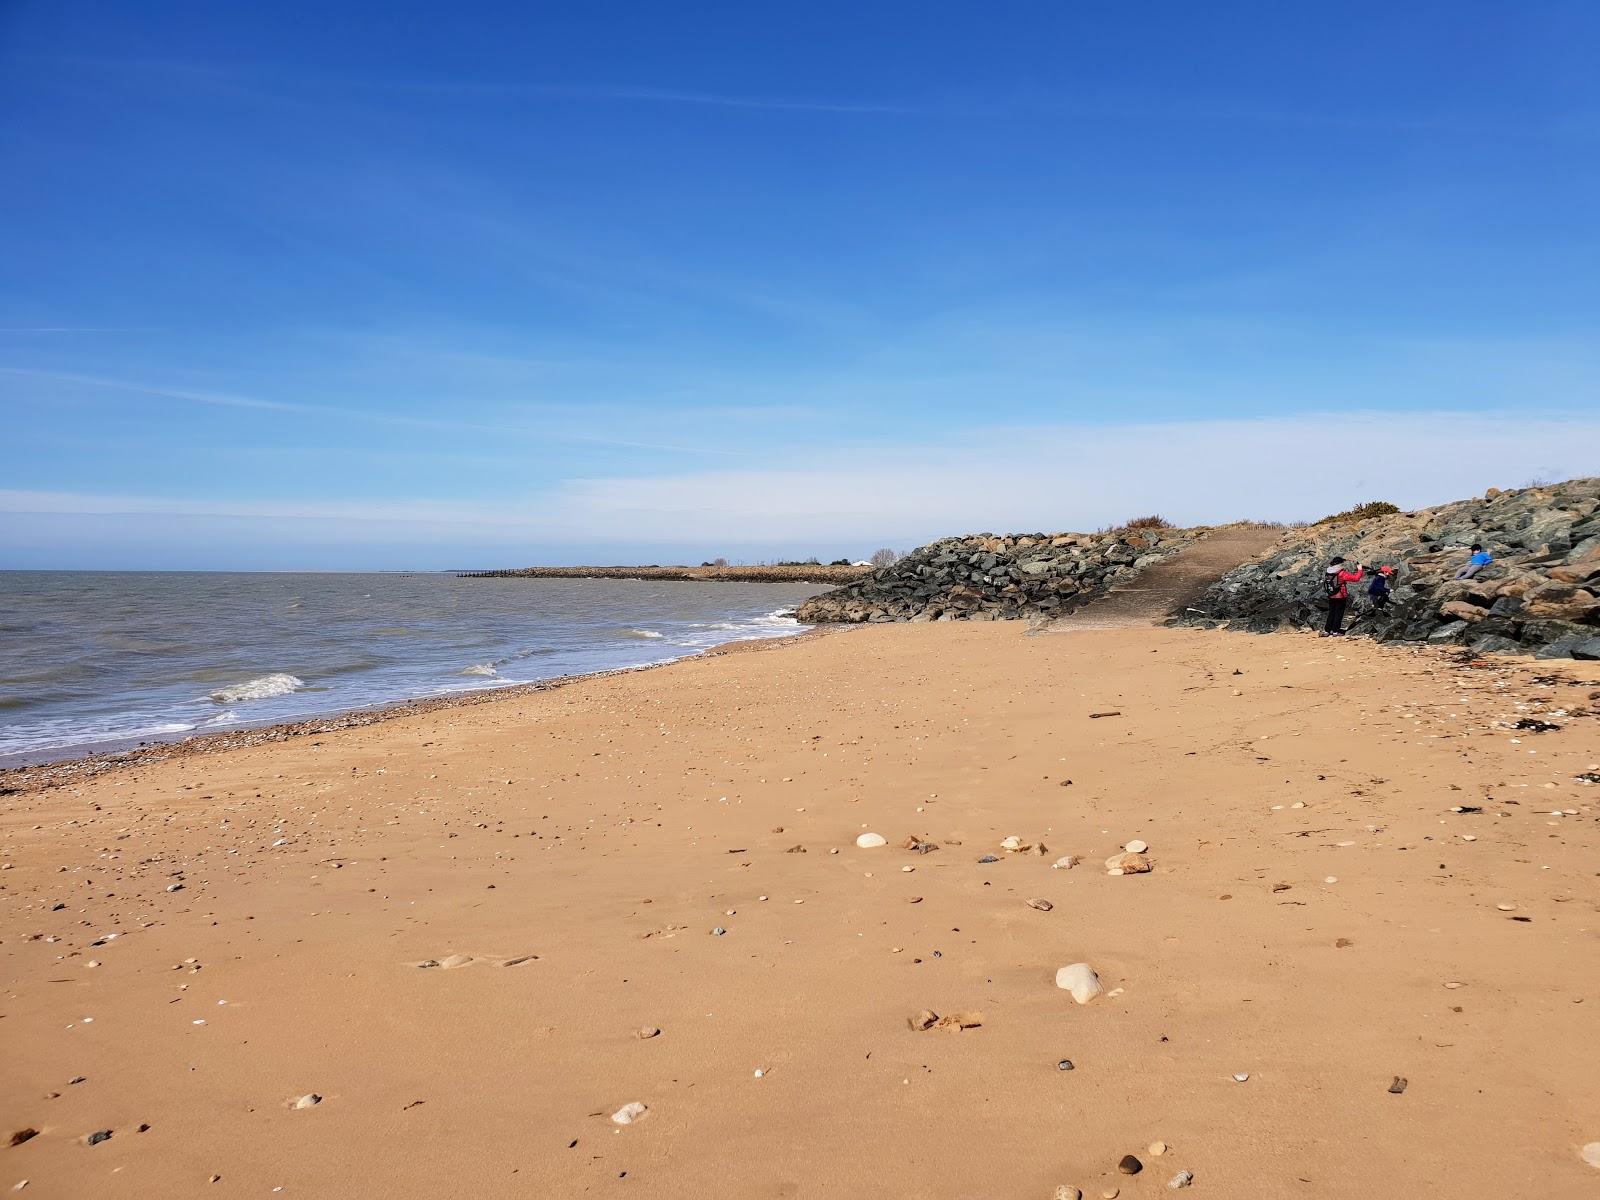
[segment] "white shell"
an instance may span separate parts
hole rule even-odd
[[[1148,849],[1147,843],[1141,840],[1135,839],[1125,844],[1123,848],[1125,852],[1134,853],[1145,853]]]
[[[1058,969],[1055,979],[1057,987],[1070,992],[1074,1000],[1080,1005],[1085,1004],[1104,993],[1104,988],[1096,972],[1087,963],[1076,963]]]
[[[876,848],[886,845],[886,840],[882,835],[875,833],[865,833],[857,837],[856,844],[859,848]]]
[[[647,1113],[647,1106],[639,1102],[629,1102],[611,1116],[613,1122],[619,1125],[630,1125]]]

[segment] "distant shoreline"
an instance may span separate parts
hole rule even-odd
[[[872,572],[872,567],[814,564],[779,564],[748,566],[542,566],[453,572],[460,578],[510,578],[617,579],[661,581],[768,583],[785,582],[810,582],[842,585],[864,577]]]

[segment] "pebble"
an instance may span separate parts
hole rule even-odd
[[[1402,1094],[1406,1089],[1408,1082],[1405,1077],[1395,1076],[1391,1084],[1387,1089],[1390,1094]]]
[[[1056,1187],[1054,1193],[1054,1200],[1082,1200],[1083,1193],[1079,1188],[1069,1185],[1063,1184]]]
[[[1039,911],[1048,912],[1052,910],[1053,906],[1052,902],[1046,899],[1038,898],[1030,898],[1025,902],[1028,907]]]
[[[1123,846],[1123,850],[1128,853],[1137,854],[1144,854],[1149,848],[1147,843],[1141,840],[1136,839],[1130,841]]]
[[[1184,1170],[1177,1173],[1168,1183],[1168,1188],[1172,1190],[1180,1190],[1189,1187],[1194,1178],[1193,1173],[1187,1170]]]
[[[625,1105],[612,1115],[611,1120],[617,1125],[629,1125],[643,1117],[648,1111],[647,1106],[640,1102],[631,1102]]]
[[[1151,860],[1142,853],[1126,852],[1106,859],[1107,874],[1116,876],[1147,873],[1152,869]]]
[[[1073,1071],[1074,1065],[1070,1059],[1061,1059],[1057,1065],[1059,1071]]]
[[[1087,963],[1076,963],[1058,969],[1055,978],[1056,986],[1071,993],[1074,1000],[1081,1005],[1088,1003],[1105,991],[1097,973]]]
[[[656,1027],[643,1027],[636,1031],[635,1036],[641,1040],[647,1040],[659,1036],[661,1032],[660,1028]]]
[[[1589,1143],[1582,1147],[1580,1154],[1582,1160],[1592,1167],[1600,1168],[1600,1141]]]
[[[859,835],[856,839],[856,845],[860,848],[877,848],[886,845],[887,841],[882,835],[870,832]]]
[[[85,1140],[89,1146],[94,1146],[108,1140],[113,1136],[111,1130],[101,1130],[90,1133]]]
[[[1232,1077],[1234,1081],[1240,1083],[1248,1081],[1249,1077],[1249,1073],[1235,1073]]]
[[[714,928],[712,932],[714,936],[724,936],[727,930],[723,927],[719,926]]]
[[[320,1095],[313,1093],[308,1093],[297,1098],[292,1105],[294,1109],[301,1110],[314,1107],[321,1103],[322,1099]]]
[[[999,861],[998,856],[989,855],[985,855],[976,860],[981,864],[991,864]]]
[[[1168,1149],[1167,1144],[1161,1141],[1154,1141],[1148,1147],[1148,1151],[1152,1156],[1157,1157],[1164,1155]]]
[[[1338,882],[1338,877],[1330,875],[1324,878],[1324,884],[1334,884]]]
[[[1142,1171],[1143,1165],[1141,1161],[1133,1155],[1124,1155],[1118,1164],[1118,1171],[1127,1175],[1136,1175]]]
[[[1009,835],[1001,841],[1001,848],[1009,852],[1019,852],[1028,848],[1028,844],[1023,842],[1021,838],[1016,835]]]
[[[1101,1197],[1105,1200],[1115,1200],[1120,1194],[1120,1189],[1116,1187],[1109,1187],[1102,1190]]]
[[[1516,907],[1514,904],[1508,903],[1500,903],[1496,906],[1498,910],[1507,912],[1514,911]]]
[[[1074,855],[1068,855],[1058,858],[1052,865],[1052,869],[1069,869],[1077,865],[1081,860],[1080,856]]]

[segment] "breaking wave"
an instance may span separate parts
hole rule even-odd
[[[290,694],[304,687],[304,682],[296,676],[285,673],[272,673],[241,684],[224,687],[209,694],[211,699],[222,704],[231,704],[249,700],[263,699]]]

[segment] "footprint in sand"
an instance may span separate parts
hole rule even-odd
[[[427,959],[409,964],[417,968],[428,968],[451,969],[467,966],[477,961],[493,962],[504,967],[516,967],[539,961],[539,955],[530,954],[506,958],[495,956],[475,956],[463,954],[452,954],[447,956]]]

